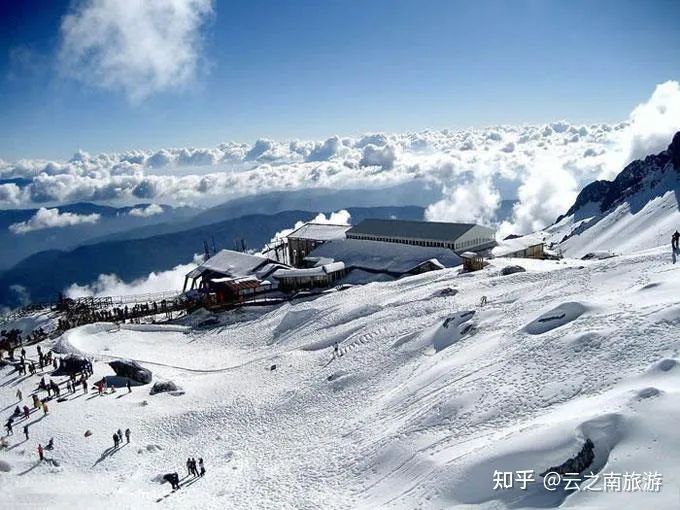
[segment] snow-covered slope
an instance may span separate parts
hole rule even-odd
[[[599,261],[522,261],[528,272],[501,277],[501,258],[482,271],[462,276],[453,269],[333,292],[312,300],[267,309],[261,308],[223,314],[214,329],[190,327],[205,317],[179,325],[134,327],[91,325],[71,331],[56,341],[61,352],[80,351],[95,357],[95,378],[112,373],[105,362],[119,357],[136,359],[159,379],[174,381],[184,393],[151,395],[144,386],[103,396],[77,394],[50,405],[49,415],[31,414],[30,440],[23,442],[20,421],[0,459],[11,471],[0,473],[0,492],[11,508],[150,508],[157,504],[170,508],[549,508],[677,508],[680,503],[680,439],[674,426],[680,419],[680,335],[680,272],[661,249]],[[577,455],[587,438],[594,442],[594,473],[659,472],[664,479],[660,492],[547,491],[538,474]],[[28,395],[38,377],[19,377],[7,367],[0,369],[0,400],[3,419],[12,411],[18,386]],[[173,470],[184,476],[187,456],[204,457],[208,475],[174,493],[157,477]],[[534,470],[536,481],[524,489],[494,489],[493,471]],[[120,427],[132,429],[132,444],[111,452],[111,434]],[[56,446],[47,456],[60,464],[37,463],[36,445],[52,437]],[[338,341],[342,357],[332,359],[332,345]],[[483,295],[488,305],[478,306]]]
[[[563,252],[571,256],[580,256],[589,252],[605,250],[621,253],[626,253],[669,244],[671,234],[680,227],[680,132],[675,135],[666,151],[631,163],[612,181],[596,181],[585,187],[570,210],[545,232],[550,242],[559,243]]]

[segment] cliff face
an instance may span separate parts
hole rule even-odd
[[[600,211],[604,212],[618,205],[634,194],[638,192],[646,186],[651,187],[658,183],[665,173],[671,168],[680,174],[680,132],[676,132],[667,150],[655,155],[648,156],[642,160],[636,160],[627,165],[613,181],[602,180],[593,182],[585,187],[579,194],[575,202],[565,215],[558,217],[558,222],[566,216],[570,216],[583,207],[590,203],[599,204]]]

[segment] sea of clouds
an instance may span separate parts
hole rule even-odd
[[[670,81],[658,85],[648,100],[636,106],[626,120],[618,123],[573,124],[563,121],[542,125],[496,126],[479,129],[425,131],[410,133],[379,133],[353,137],[335,136],[323,141],[280,141],[260,139],[253,144],[230,142],[211,148],[169,148],[156,151],[135,151],[93,155],[80,151],[67,161],[20,160],[0,163],[0,209],[43,207],[32,220],[13,226],[18,232],[98,221],[95,217],[78,217],[57,212],[60,204],[82,201],[122,204],[143,201],[203,206],[272,191],[312,188],[379,188],[419,179],[443,185],[445,196],[425,209],[429,220],[492,222],[502,199],[518,199],[510,220],[496,226],[501,237],[509,233],[528,233],[550,224],[571,206],[580,188],[596,179],[611,179],[631,160],[664,150],[680,126],[680,82]],[[127,284],[110,275],[103,275],[93,285],[68,289],[70,295],[125,293],[141,293],[175,288],[188,267],[182,266]],[[153,205],[130,214],[149,215],[160,213],[161,207]]]
[[[657,86],[650,98],[633,109],[628,119],[619,123],[573,124],[563,121],[542,125],[496,126],[479,129],[449,130],[428,130],[410,133],[381,133],[352,137],[335,136],[323,141],[281,141],[261,139],[252,144],[229,142],[210,148],[169,148],[156,151],[136,151],[91,155],[81,150],[67,161],[22,160],[0,164],[0,208],[57,207],[61,204],[83,201],[121,204],[143,201],[204,206],[233,198],[273,191],[312,188],[378,188],[417,179],[429,180],[445,187],[445,198],[427,208],[427,219],[490,221],[502,199],[518,199],[511,221],[501,226],[502,232],[526,233],[549,224],[570,206],[581,187],[595,179],[612,179],[630,160],[666,149],[674,132],[680,129],[680,82],[670,81]]]

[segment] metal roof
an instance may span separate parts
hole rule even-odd
[[[350,227],[350,225],[326,224],[308,222],[287,236],[289,238],[297,238],[319,240],[325,241],[335,239],[341,239],[345,237],[345,233]]]
[[[301,269],[294,268],[292,269],[278,269],[272,276],[277,279],[311,277],[321,277],[333,273],[343,271],[345,268],[345,263],[341,262],[335,262],[324,265],[311,268]]]
[[[251,275],[266,264],[274,262],[269,259],[261,256],[228,250],[222,250],[186,275],[190,278],[195,278],[207,271],[231,277],[239,277]]]
[[[357,269],[398,274],[406,274],[426,262],[435,259],[444,267],[454,267],[463,263],[460,257],[450,249],[439,247],[428,247],[387,243],[379,241],[350,239],[330,241],[319,246],[310,253],[310,258],[321,258],[328,260],[343,261],[347,269]]]
[[[497,247],[493,248],[492,253],[495,257],[500,257],[522,251],[534,246],[545,244],[545,242],[542,236],[538,234],[531,234],[521,237],[516,237],[512,239],[506,239],[500,242]]]
[[[367,235],[396,238],[411,239],[433,240],[451,242],[456,240],[476,225],[471,223],[453,223],[399,220],[377,219],[366,219],[350,229],[346,234]]]

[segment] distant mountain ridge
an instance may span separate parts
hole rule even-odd
[[[592,251],[609,251],[627,253],[660,246],[670,242],[670,236],[676,229],[680,230],[680,131],[674,135],[668,148],[661,152],[630,163],[611,181],[595,181],[583,188],[568,211],[557,219],[556,223],[546,229],[549,241],[558,244],[566,255],[579,256]]]
[[[298,221],[310,221],[319,212],[301,211],[287,211],[271,215],[249,215],[187,230],[138,239],[115,240],[80,246],[70,251],[50,250],[34,254],[0,275],[0,305],[15,306],[19,304],[17,295],[11,288],[16,284],[25,288],[33,301],[53,300],[57,294],[72,283],[83,285],[90,284],[101,274],[115,274],[125,281],[146,277],[150,272],[167,270],[177,265],[191,262],[195,253],[202,253],[204,240],[210,242],[214,238],[217,249],[235,249],[242,238],[249,249],[259,249],[278,232],[291,227]],[[424,208],[416,206],[392,207],[348,208],[353,220],[358,222],[368,217],[411,219],[423,219]]]
[[[670,162],[673,169],[680,173],[680,132],[676,132],[668,149],[655,155],[650,155],[642,160],[636,160],[627,165],[616,177],[613,181],[603,180],[595,181],[584,187],[578,195],[575,202],[565,215],[559,217],[556,222],[567,216],[571,216],[588,204],[599,204],[600,212],[604,212],[618,205],[640,191],[644,187],[651,189],[659,183]]]

